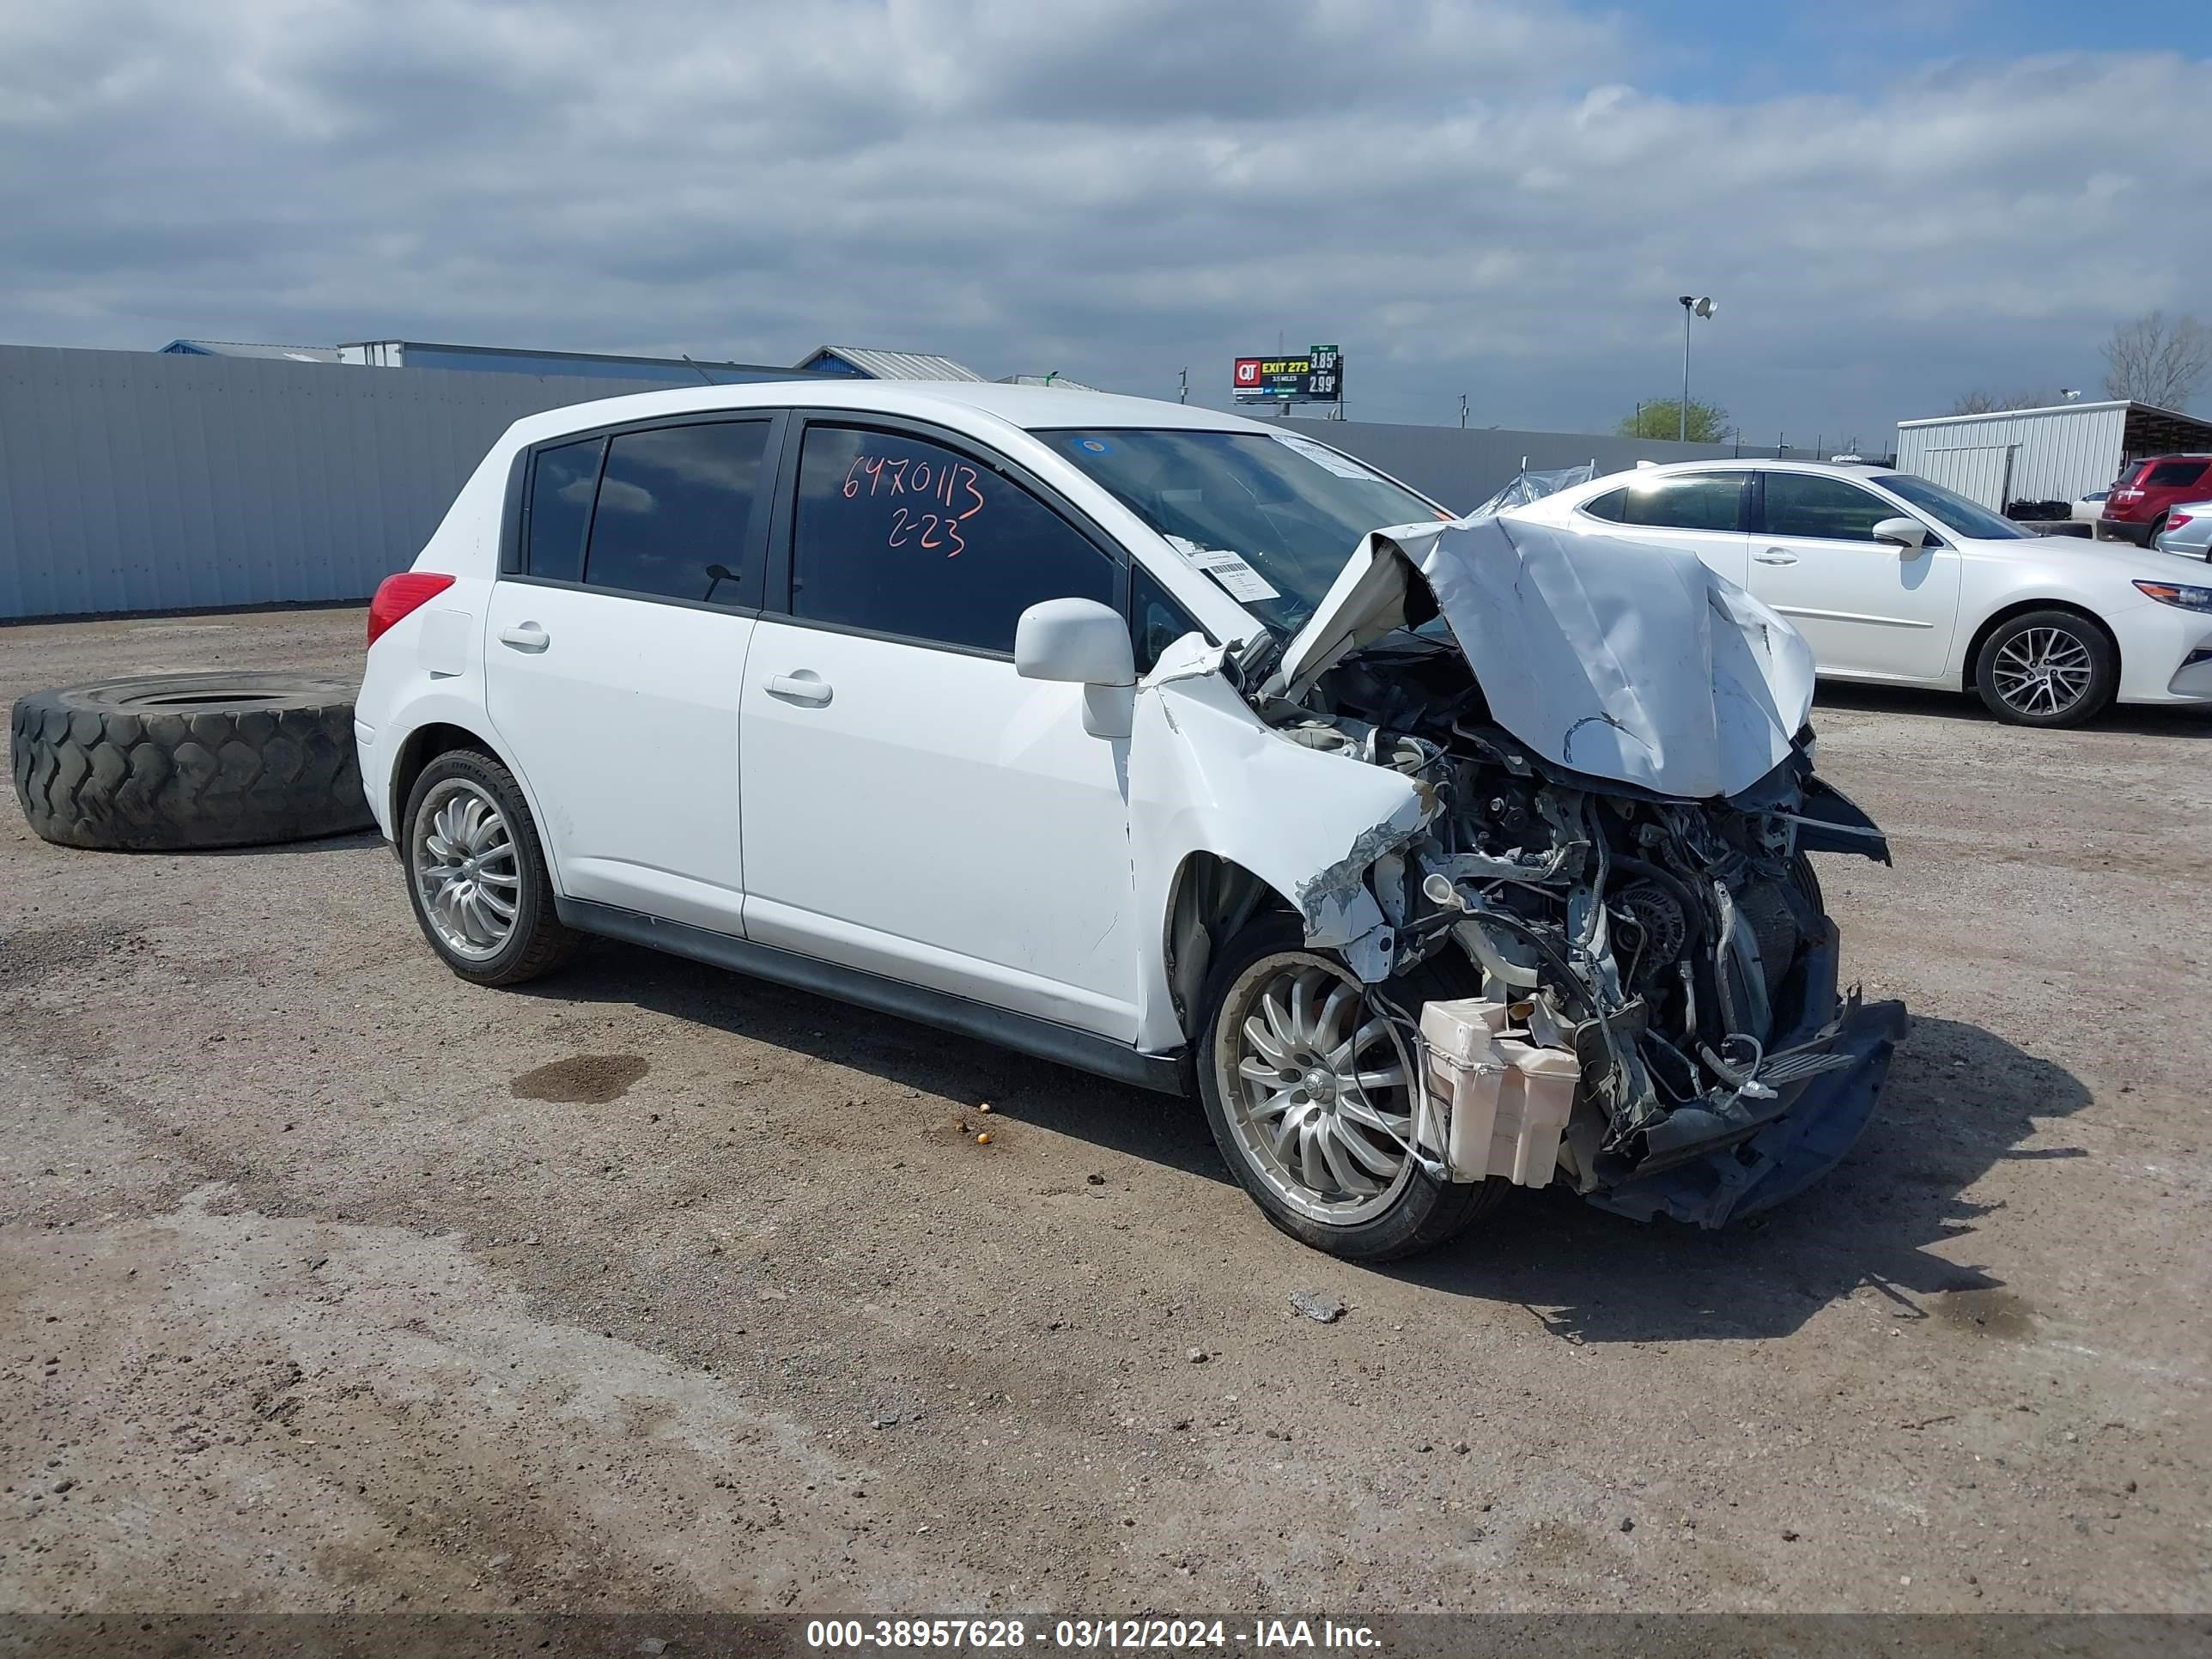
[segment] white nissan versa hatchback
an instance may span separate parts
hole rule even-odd
[[[1838,947],[1808,853],[1889,857],[1879,830],[1813,771],[1810,653],[1788,623],[1686,552],[1483,515],[1461,520],[1356,460],[1299,435],[1210,410],[1044,387],[813,382],[674,390],[571,407],[520,420],[490,451],[416,563],[376,594],[356,726],[363,778],[429,945],[465,979],[508,985],[557,967],[588,933],[649,945],[1163,1091],[1199,1092],[1224,1159],[1273,1222],[1305,1243],[1356,1259],[1397,1256],[1447,1239],[1512,1186],[1560,1183],[1611,1210],[1714,1225],[1798,1192],[1835,1163],[1870,1115],[1903,1010],[1838,994]]]

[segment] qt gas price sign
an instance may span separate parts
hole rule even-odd
[[[1335,345],[1316,345],[1304,355],[1240,357],[1234,360],[1232,389],[1238,402],[1281,401],[1336,403],[1343,398],[1343,359]]]

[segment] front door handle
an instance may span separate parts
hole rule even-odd
[[[1798,562],[1796,556],[1778,548],[1770,548],[1762,552],[1752,555],[1754,562],[1770,565],[1792,565]]]
[[[771,675],[763,681],[764,689],[771,695],[785,700],[815,706],[826,705],[832,700],[833,689],[811,671],[799,670],[790,675]]]
[[[543,653],[550,645],[550,636],[542,626],[533,622],[526,622],[515,626],[503,629],[499,635],[501,641],[511,647],[527,653]]]

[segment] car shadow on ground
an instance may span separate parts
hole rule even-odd
[[[1464,1238],[1430,1255],[1372,1271],[1447,1296],[1525,1307],[1558,1337],[1578,1343],[1747,1340],[1790,1334],[1826,1304],[1870,1286],[1899,1317],[2022,1318],[2033,1294],[1973,1256],[1975,1223],[1990,1206],[1966,1194],[1998,1162],[2084,1156],[2077,1147],[2023,1148],[2039,1124],[2083,1108],[2092,1096],[2073,1074],[1970,1024],[1916,1017],[1869,1130],[1830,1176],[1792,1201],[1712,1233],[1668,1223],[1641,1224],[1596,1210],[1565,1191],[1518,1192]],[[552,1000],[623,1003],[707,1025],[965,1105],[988,1101],[1007,1119],[1219,1183],[1219,1203],[1246,1204],[1222,1163],[1198,1103],[1115,1084],[974,1040],[641,949],[606,944],[558,978],[519,990]]]
[[[1816,690],[1814,719],[1823,708],[1906,714],[1993,726],[1999,724],[1977,696],[1915,689],[1822,681]],[[2212,705],[2160,706],[2123,705],[2111,708],[2080,730],[2091,733],[2104,731],[2150,737],[2212,738]]]
[[[1967,1194],[1999,1162],[2086,1157],[2078,1146],[2023,1147],[2044,1121],[2080,1110],[2093,1097],[2073,1074],[1971,1024],[1916,1017],[1868,1131],[1833,1172],[1798,1198],[1712,1233],[1668,1223],[1641,1224],[1596,1210],[1561,1190],[1519,1194],[1485,1227],[1449,1249],[1390,1271],[1394,1277],[1453,1294],[1526,1306],[1554,1335],[1579,1343],[1750,1340],[1789,1334],[1824,1306],[1869,1287],[1894,1317],[2008,1323],[2030,1317],[2034,1287],[2014,1285],[1973,1250],[1978,1220],[1997,1205]]]
[[[963,1036],[644,948],[596,940],[582,960],[554,978],[515,988],[515,993],[554,1000],[623,1003],[720,1030],[965,1106],[987,1103],[1012,1120],[1231,1186],[1197,1102],[1116,1083]],[[1239,1201],[1233,1189],[1222,1201]]]

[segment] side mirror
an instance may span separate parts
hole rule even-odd
[[[1926,526],[1915,519],[1900,515],[1878,521],[1871,529],[1874,540],[1892,544],[1908,552],[1918,550],[1924,545],[1928,537]]]
[[[1134,653],[1127,624],[1119,614],[1097,600],[1071,598],[1042,601],[1026,609],[1018,618],[1015,643],[1016,672],[1023,678],[1105,687],[1127,687],[1136,684]]]
[[[1091,736],[1110,739],[1127,738],[1133,732],[1136,675],[1133,648],[1127,623],[1117,612],[1094,599],[1067,598],[1041,602],[1024,610],[1018,622],[1015,646],[1016,672],[1030,679],[1079,684],[1084,687],[1083,728]]]

